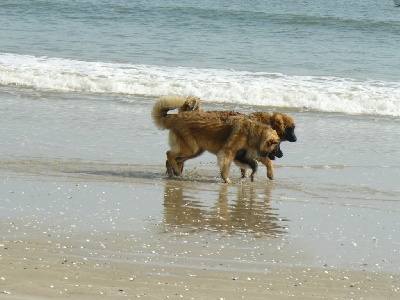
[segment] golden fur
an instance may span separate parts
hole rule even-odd
[[[201,104],[200,99],[196,97],[190,96],[186,98],[178,95],[170,95],[161,98],[154,104],[152,112],[152,117],[155,124],[159,129],[165,129],[163,123],[163,117],[167,114],[169,110],[179,109],[179,112],[188,111],[203,111]]]
[[[248,117],[253,120],[258,121],[264,124],[270,125],[277,133],[281,140],[282,141],[286,141],[295,142],[297,139],[294,133],[295,128],[295,124],[294,120],[291,116],[278,112],[274,112],[272,115],[266,112],[257,111],[249,114]],[[274,177],[274,172],[273,163],[270,157],[260,157],[258,160],[267,167],[267,177],[272,181]],[[247,173],[242,171],[242,175]]]
[[[225,121],[229,118],[235,116],[241,116],[271,126],[277,133],[282,141],[288,141],[293,142],[297,140],[297,139],[294,133],[295,125],[294,119],[290,116],[279,112],[274,112],[272,115],[266,112],[261,112],[259,111],[251,113],[247,115],[233,111],[206,111],[205,113],[220,119],[221,121]],[[199,98],[191,97],[186,99],[180,96],[171,96],[169,97],[179,98],[180,101],[175,100],[171,102],[171,98],[167,97],[162,98],[162,105],[171,109],[179,109],[179,112],[202,110],[201,102]],[[267,177],[272,180],[274,177],[274,170],[271,158],[267,157],[260,157],[257,159],[267,167]],[[246,169],[250,166],[247,163],[241,162],[237,159],[235,159],[234,163],[241,167],[242,175],[244,177],[248,175]],[[204,153],[199,151],[198,155],[191,157],[193,158]],[[170,131],[170,141],[173,133]],[[183,163],[179,166],[183,169]],[[274,155],[271,155],[272,159],[274,159]],[[254,174],[254,167],[252,167],[253,171]],[[252,181],[253,179],[253,173],[252,175]]]
[[[197,156],[205,151],[209,151],[217,156],[219,166],[222,178],[225,182],[230,183],[229,174],[230,165],[239,151],[244,151],[245,155],[245,160],[251,160],[269,155],[276,147],[279,144],[280,140],[276,132],[271,127],[249,119],[241,117],[231,117],[226,120],[222,120],[217,116],[203,111],[181,112],[178,114],[166,114],[169,110],[175,108],[173,102],[178,100],[170,98],[167,101],[165,97],[157,101],[153,108],[152,115],[154,122],[159,129],[167,129],[171,132],[169,141],[171,148],[167,153],[167,170],[169,174],[180,175],[184,161]]]

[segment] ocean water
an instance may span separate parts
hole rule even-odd
[[[36,99],[37,93],[28,91],[83,94],[89,100],[91,95],[112,101],[113,96],[140,96],[152,99],[168,94],[195,95],[210,103],[225,103],[259,107],[286,108],[301,111],[336,112],[340,113],[400,117],[400,69],[398,61],[398,47],[400,40],[400,8],[395,6],[392,0],[347,1],[343,0],[272,1],[161,1],[43,0],[3,0],[0,4],[0,97],[24,95]]]

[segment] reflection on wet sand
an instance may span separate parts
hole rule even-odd
[[[225,233],[232,235],[243,234],[249,234],[258,237],[275,237],[286,232],[283,222],[288,221],[283,219],[277,214],[276,209],[271,208],[270,204],[271,192],[271,185],[261,186],[238,185],[234,186],[220,185],[218,191],[204,193],[199,189],[194,188],[192,183],[188,184],[184,182],[165,180],[164,197],[164,221],[167,230],[172,230],[188,232],[214,231]],[[215,200],[210,201],[209,197],[215,194]]]

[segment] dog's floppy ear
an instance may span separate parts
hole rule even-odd
[[[285,131],[285,124],[282,115],[279,113],[274,112],[273,115],[273,120],[272,125],[271,123],[273,129],[277,131],[278,134],[284,133]]]
[[[199,97],[189,96],[186,102],[187,102],[189,106],[189,110],[194,111],[203,111],[200,99]]]
[[[272,129],[268,130],[264,130],[261,137],[259,145],[259,152],[262,157],[265,157],[275,150],[275,148],[279,145],[280,141],[280,139],[276,131]]]
[[[201,103],[200,98],[191,96],[189,97],[188,97],[183,105],[179,108],[179,112],[190,111],[203,111]]]

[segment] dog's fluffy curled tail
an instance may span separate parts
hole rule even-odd
[[[165,122],[165,117],[169,110],[179,109],[179,112],[185,111],[189,111],[202,110],[201,106],[200,99],[196,97],[191,97],[185,98],[181,96],[175,95],[169,95],[171,96],[166,96],[159,99],[154,105],[152,111],[152,116],[154,124],[160,129],[167,129]]]

